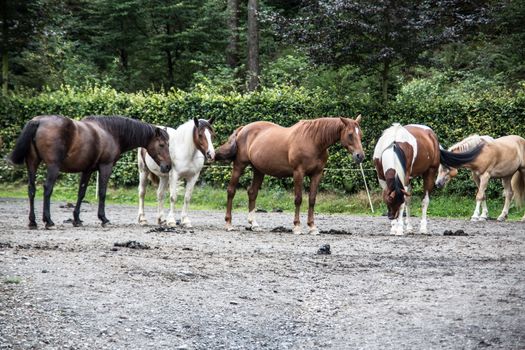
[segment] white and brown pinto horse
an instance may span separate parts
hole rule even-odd
[[[472,135],[449,148],[449,151],[454,153],[468,151],[481,145],[484,146],[479,155],[470,162],[463,165],[463,167],[470,169],[474,180],[478,188],[476,199],[476,207],[471,218],[472,221],[482,220],[486,220],[488,216],[488,209],[486,203],[485,192],[490,178],[501,178],[504,187],[505,201],[504,207],[497,221],[504,221],[507,217],[511,201],[513,197],[519,207],[525,202],[525,139],[519,136],[513,135],[506,136],[495,139],[489,136]],[[439,169],[439,173],[435,184],[439,187],[445,186],[453,177],[457,175],[457,169],[453,167],[443,165]],[[525,214],[521,220],[525,222]],[[482,211],[480,216],[480,208],[482,205]]]
[[[239,179],[248,165],[252,165],[253,173],[252,185],[248,188],[249,206],[248,222],[253,230],[261,229],[255,219],[255,205],[257,195],[266,174],[280,178],[287,177],[293,177],[295,194],[295,215],[293,233],[301,234],[300,215],[300,208],[302,200],[303,182],[305,176],[310,176],[308,219],[309,234],[318,234],[319,232],[314,223],[314,209],[317,191],[328,157],[328,148],[338,141],[350,152],[357,163],[361,163],[365,159],[361,143],[362,133],[359,126],[361,115],[354,120],[347,118],[322,118],[311,120],[303,120],[290,127],[284,127],[265,121],[254,122],[238,128],[229,138],[228,142],[221,146],[217,151],[216,160],[233,161],[233,169],[231,179],[227,190],[226,229],[233,229],[231,222],[232,203]]]
[[[397,123],[384,131],[375,148],[373,158],[380,185],[383,189],[383,199],[388,209],[388,217],[391,221],[391,234],[404,235],[403,214],[406,207],[406,232],[411,233],[413,228],[410,222],[410,180],[417,176],[423,177],[424,196],[422,202],[422,214],[419,231],[422,235],[427,233],[427,211],[429,203],[429,196],[434,186],[434,180],[441,163],[458,166],[472,160],[481,151],[479,147],[464,153],[457,154],[445,151],[440,146],[436,135],[429,126],[419,125],[412,125],[402,126]]]
[[[138,222],[142,225],[146,225],[147,221],[144,214],[144,198],[149,176],[154,182],[158,181],[157,196],[158,205],[157,214],[157,224],[161,225],[176,226],[175,209],[179,178],[186,179],[186,188],[181,215],[181,225],[191,228],[191,222],[187,215],[193,189],[198,179],[201,170],[206,160],[214,160],[215,152],[212,142],[213,130],[212,125],[214,119],[207,120],[194,118],[174,129],[167,127],[166,129],[169,136],[169,152],[171,159],[172,167],[168,174],[163,173],[156,162],[149,156],[145,149],[139,149],[138,154],[139,182],[139,199]],[[170,194],[170,208],[166,221],[164,217],[164,197],[169,180]]]

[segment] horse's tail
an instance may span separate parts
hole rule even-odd
[[[234,131],[229,137],[227,142],[220,146],[216,151],[215,160],[220,161],[227,161],[229,162],[234,160],[236,156],[237,152],[237,141],[236,139],[239,132],[243,127],[243,125]]]
[[[39,126],[39,121],[35,120],[32,120],[27,123],[16,141],[15,146],[12,152],[8,155],[7,159],[10,163],[14,164],[19,165],[23,164],[37,130]]]
[[[521,169],[516,172],[513,176],[511,182],[511,186],[514,193],[514,199],[517,205],[517,206],[522,207],[525,202],[525,170]]]
[[[483,148],[485,144],[481,143],[469,150],[464,152],[458,153],[451,152],[444,149],[444,148],[440,147],[440,164],[449,167],[453,168],[457,168],[461,166],[471,162],[476,159],[479,154]]]

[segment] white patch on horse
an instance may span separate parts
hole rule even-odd
[[[208,147],[207,151],[213,159],[215,156],[215,152],[211,137],[211,134],[209,130],[207,128],[204,133],[208,143]]]
[[[356,135],[360,136],[359,135],[359,129],[357,126],[355,129]]]

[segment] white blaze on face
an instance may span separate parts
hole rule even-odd
[[[359,131],[360,132],[358,127],[356,127],[355,130],[356,135],[360,136],[359,135]]]
[[[208,147],[207,151],[210,155],[212,159],[215,157],[215,152],[211,137],[210,131],[207,128],[204,133],[208,143]]]

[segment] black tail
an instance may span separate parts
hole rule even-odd
[[[39,126],[39,121],[30,120],[25,126],[18,138],[16,142],[13,150],[7,158],[7,160],[13,164],[19,165],[23,164],[25,158],[28,152],[35,134]]]
[[[232,161],[235,159],[237,152],[237,144],[236,140],[238,132],[244,127],[240,127],[234,131],[234,132],[229,138],[227,142],[219,147],[216,152],[215,157],[215,161]]]
[[[485,143],[480,143],[472,149],[468,151],[461,153],[454,153],[441,148],[440,151],[440,163],[445,166],[453,168],[457,168],[474,160],[475,160],[481,151]]]

